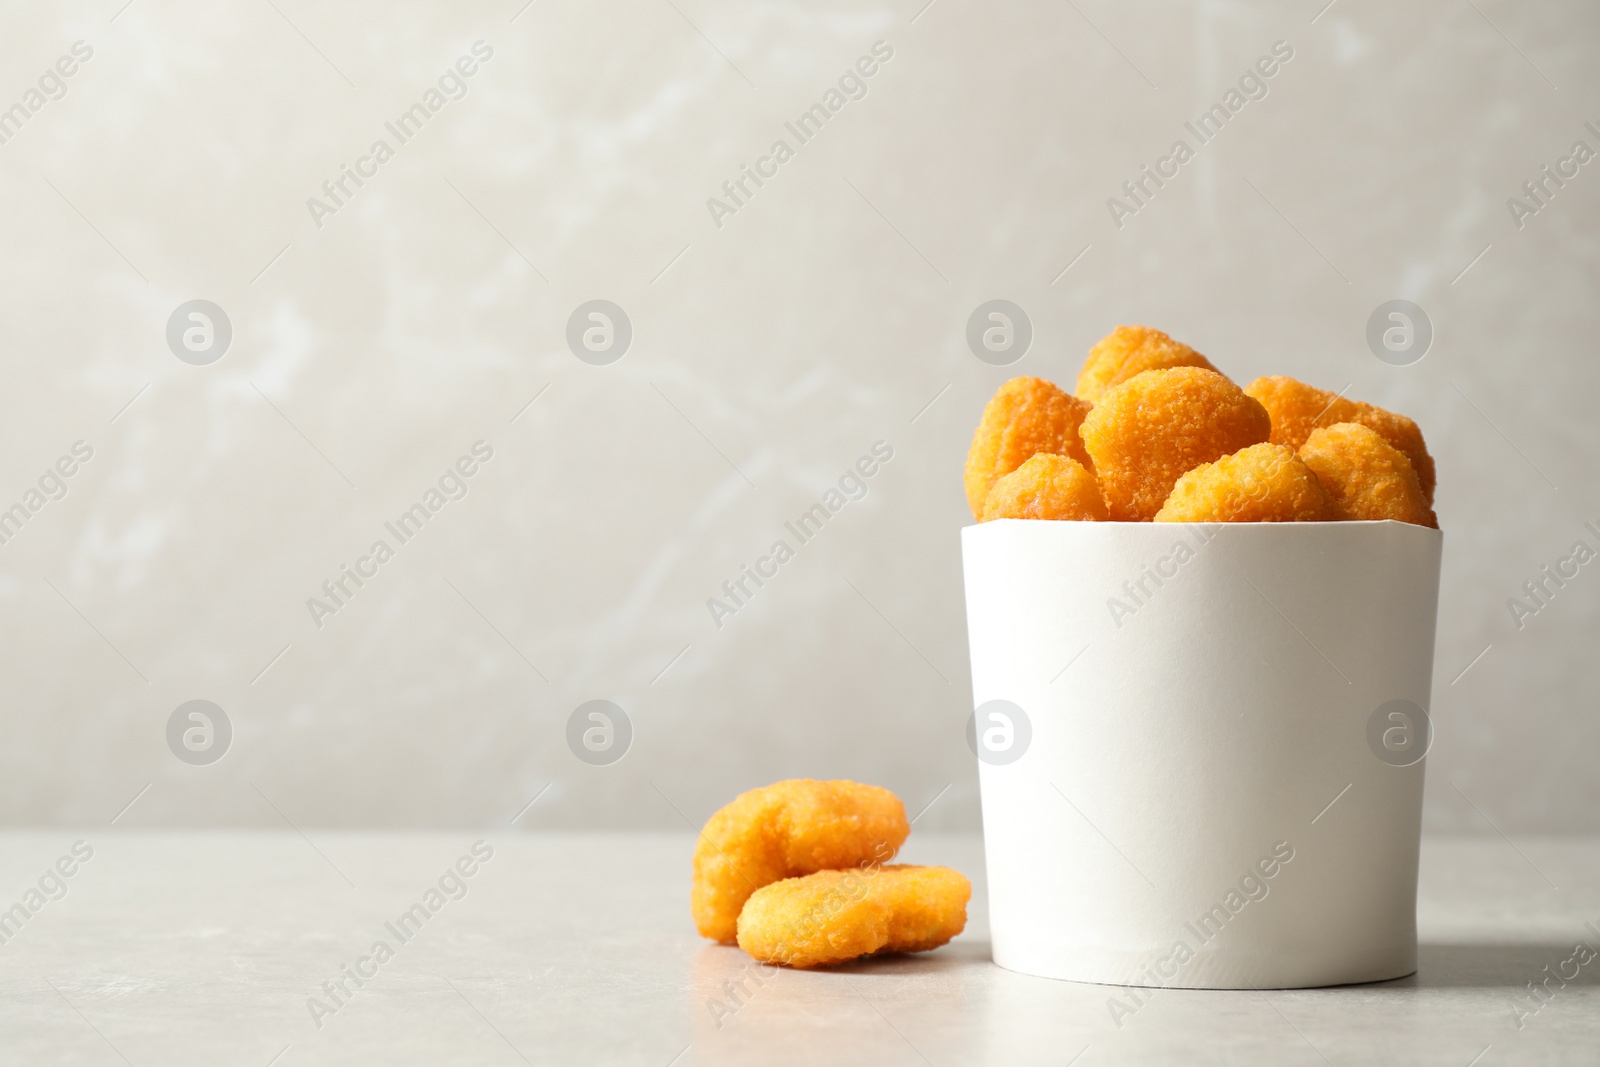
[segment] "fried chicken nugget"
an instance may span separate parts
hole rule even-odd
[[[1273,522],[1328,521],[1340,518],[1341,513],[1329,491],[1307,465],[1287,447],[1262,442],[1182,474],[1154,521],[1159,522]]]
[[[1269,439],[1272,424],[1266,410],[1220,373],[1195,366],[1145,371],[1108,390],[1084,421],[1080,432],[1095,468],[1110,516],[1115,521],[1149,521],[1159,512],[1179,477],[1193,468]]]
[[[1406,455],[1418,477],[1426,504],[1432,505],[1435,486],[1435,465],[1418,426],[1413,420],[1367,403],[1348,400],[1285,376],[1260,377],[1245,387],[1245,392],[1259,401],[1269,412],[1272,422],[1271,441],[1298,451],[1306,442],[1313,429],[1341,423],[1359,423],[1375,431],[1391,445]]]
[[[974,517],[981,520],[986,498],[994,483],[1039,452],[1068,455],[1087,467],[1093,466],[1079,436],[1079,427],[1091,406],[1041,378],[1019,377],[1005,382],[986,405],[968,454],[964,478],[966,494]]]
[[[1076,382],[1076,395],[1091,404],[1098,404],[1107,390],[1146,370],[1188,366],[1217,370],[1203,355],[1159,330],[1144,326],[1117,326],[1092,347]]]
[[[701,935],[726,943],[736,940],[738,915],[752,893],[773,882],[826,869],[882,862],[893,857],[910,832],[902,801],[886,789],[845,780],[827,781],[800,779],[780,782],[741,794],[708,820],[696,845],[691,901],[693,918]]]
[[[999,479],[989,491],[980,520],[984,522],[1002,518],[1057,520],[1106,520],[1108,515],[1098,482],[1093,473],[1072,457],[1039,452],[1015,470]]]
[[[738,945],[761,962],[807,968],[841,963],[869,954],[925,951],[944,945],[964,929],[971,888],[966,877],[949,868],[911,865],[893,865],[855,870],[828,870],[771,884],[751,895],[738,919]]]
[[[1394,520],[1438,529],[1437,517],[1427,503],[1420,481],[1407,456],[1384,440],[1376,431],[1358,423],[1341,423],[1312,430],[1298,456],[1322,482],[1346,518],[1360,520]]]

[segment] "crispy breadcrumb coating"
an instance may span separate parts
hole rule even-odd
[[[944,945],[962,932],[966,919],[966,907],[971,895],[971,885],[966,877],[953,869],[938,866],[890,865],[881,870],[893,876],[889,884],[892,903],[887,944],[879,951],[883,953],[927,951]]]
[[[1159,330],[1144,326],[1117,326],[1092,347],[1076,382],[1076,395],[1091,404],[1099,404],[1105,391],[1146,370],[1186,366],[1217,370],[1203,355]]]
[[[1266,410],[1220,373],[1196,366],[1145,371],[1108,390],[1084,421],[1080,433],[1091,457],[1111,519],[1118,521],[1150,521],[1160,509],[1180,476],[1193,468],[1268,439],[1272,425]]]
[[[1297,451],[1305,444],[1313,429],[1341,423],[1357,423],[1367,426],[1408,457],[1417,476],[1427,504],[1432,505],[1436,479],[1434,461],[1428,451],[1419,427],[1413,420],[1367,403],[1353,401],[1284,376],[1256,378],[1244,391],[1259,401],[1269,412],[1272,422],[1271,441]]]
[[[1272,522],[1329,521],[1341,517],[1333,498],[1314,473],[1288,447],[1262,442],[1208,464],[1202,464],[1180,477],[1161,510],[1154,517],[1156,522]]]
[[[772,883],[752,895],[738,918],[738,945],[758,961],[804,968],[839,963],[873,953],[887,944],[891,910],[881,894],[871,894],[868,879],[880,876],[881,872],[854,869],[821,871],[807,876]]]
[[[1438,528],[1437,517],[1428,504],[1417,475],[1407,456],[1384,440],[1376,431],[1357,423],[1341,423],[1313,430],[1299,452],[1300,459],[1316,474],[1347,518],[1361,520],[1391,520]]]
[[[1108,513],[1095,475],[1072,457],[1040,452],[996,482],[988,494],[980,521],[1004,518],[1058,520],[1107,520]]]
[[[1046,380],[1030,377],[1018,377],[1005,382],[988,402],[969,450],[964,477],[967,500],[975,518],[981,519],[988,492],[999,478],[1014,471],[1038,452],[1068,455],[1087,467],[1093,465],[1079,437],[1079,427],[1090,405],[1066,393]]]
[[[869,954],[924,951],[944,945],[964,929],[971,888],[967,878],[948,868],[903,865],[847,870],[828,870],[767,885],[750,897],[738,919],[738,945],[759,961],[806,968],[842,963]]]
[[[703,936],[727,943],[735,941],[739,912],[753,892],[773,882],[830,868],[842,868],[891,860],[910,832],[902,802],[887,789],[849,781],[786,780],[744,793],[713,815],[702,830],[695,850],[691,908],[698,929]]]

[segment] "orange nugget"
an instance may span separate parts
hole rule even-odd
[[[1159,512],[1176,482],[1187,471],[1268,439],[1273,428],[1266,410],[1220,373],[1196,366],[1145,371],[1108,390],[1082,423],[1081,436],[1091,457],[1111,519],[1119,521],[1149,521]]]
[[[1039,452],[1068,455],[1087,467],[1093,465],[1079,437],[1079,428],[1090,405],[1068,394],[1050,382],[1034,377],[1016,377],[1003,384],[986,406],[969,451],[965,471],[965,490],[974,517],[981,520],[985,501],[994,483]]]
[[[1298,456],[1321,481],[1347,518],[1359,520],[1391,520],[1438,528],[1437,518],[1426,500],[1418,477],[1409,459],[1375,431],[1359,423],[1340,423],[1312,431]]]
[[[1313,429],[1341,423],[1358,423],[1372,429],[1391,445],[1406,455],[1419,479],[1425,502],[1431,506],[1435,487],[1435,466],[1419,428],[1413,420],[1372,405],[1341,398],[1337,394],[1315,388],[1285,376],[1256,378],[1244,391],[1259,401],[1269,412],[1272,422],[1271,441],[1297,451],[1305,444]]]
[[[1341,517],[1333,497],[1308,466],[1286,447],[1262,442],[1182,474],[1156,517],[1156,522],[1272,522],[1327,521]]]
[[[1147,326],[1119,326],[1092,347],[1077,380],[1076,394],[1091,404],[1099,404],[1105,391],[1146,370],[1188,366],[1217,370],[1206,358],[1187,345],[1176,341],[1164,332]]]
[[[842,963],[869,954],[926,951],[946,944],[964,929],[971,887],[965,876],[948,868],[902,865],[856,870],[829,870],[768,885],[750,897],[738,919],[738,944],[758,961],[807,968]]]
[[[1004,518],[1058,520],[1106,520],[1108,515],[1096,477],[1076,460],[1067,456],[1039,452],[1015,470],[996,481],[986,499],[980,521]]]
[[[820,781],[804,779],[785,781],[743,793],[709,819],[696,845],[691,901],[693,917],[702,936],[729,943],[735,941],[740,911],[751,894],[770,883],[826,869],[881,862],[893,857],[910,832],[902,802],[889,790],[848,781]]]

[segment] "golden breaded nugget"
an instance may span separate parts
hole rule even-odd
[[[761,962],[805,968],[842,963],[869,954],[923,951],[944,945],[964,929],[971,887],[965,876],[947,868],[904,865],[852,870],[829,870],[768,885],[751,896],[738,919],[738,945]]]
[[[1002,518],[1057,520],[1106,520],[1108,515],[1096,477],[1076,460],[1067,456],[1039,452],[1015,470],[999,479],[989,491],[980,520],[985,522]]]
[[[1348,400],[1285,376],[1256,378],[1244,391],[1259,401],[1269,412],[1273,425],[1271,441],[1298,451],[1306,442],[1313,429],[1346,422],[1358,423],[1367,426],[1408,457],[1417,475],[1427,504],[1432,505],[1435,485],[1435,465],[1418,426],[1413,420],[1367,403]]]
[[[1313,430],[1298,455],[1321,481],[1347,518],[1358,520],[1391,520],[1438,528],[1437,518],[1427,503],[1418,478],[1407,456],[1384,440],[1376,431],[1357,423],[1341,423]]]
[[[1146,370],[1186,366],[1217,370],[1203,355],[1159,330],[1144,326],[1119,326],[1092,347],[1076,383],[1076,395],[1091,404],[1098,404],[1106,390]]]
[[[1332,496],[1312,470],[1287,447],[1262,442],[1182,474],[1156,517],[1156,522],[1283,522],[1335,520],[1341,515]]]
[[[1146,371],[1108,390],[1085,419],[1080,432],[1093,463],[1111,519],[1118,521],[1150,521],[1160,509],[1180,476],[1194,468],[1268,439],[1272,424],[1265,409],[1218,372],[1193,366]]]
[[[787,780],[743,793],[708,819],[696,845],[691,902],[697,928],[703,936],[727,943],[735,941],[739,913],[751,894],[770,883],[821,870],[882,862],[893,857],[910,832],[902,802],[888,790],[851,781]]]
[[[838,963],[874,953],[887,944],[891,910],[882,896],[870,893],[868,878],[878,876],[876,871],[852,869],[820,871],[807,876],[776,882],[752,894],[738,918],[738,944],[750,955],[763,963],[779,963],[801,968]]]
[[[974,517],[981,519],[985,500],[993,484],[1039,452],[1068,455],[1088,467],[1093,465],[1079,437],[1079,427],[1091,405],[1068,394],[1049,382],[1035,377],[1018,377],[1005,382],[987,404],[969,450],[964,477],[967,498]]]

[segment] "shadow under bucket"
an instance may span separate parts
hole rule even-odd
[[[1000,520],[963,529],[963,557],[975,708],[968,739],[978,753],[994,960],[1004,968],[1039,976],[1109,984],[1197,988],[1300,987],[1386,980],[1416,970],[1416,881],[1442,536],[1436,530],[1393,522],[1178,524]]]

